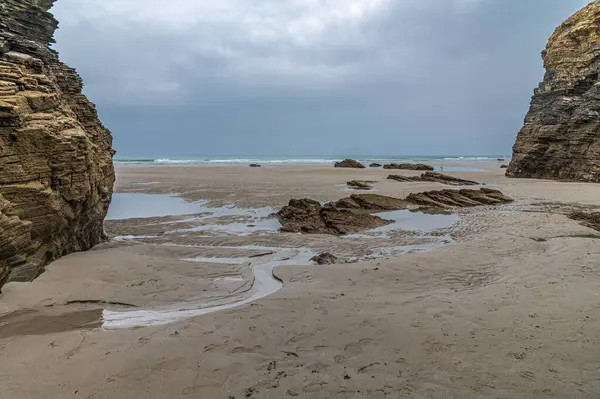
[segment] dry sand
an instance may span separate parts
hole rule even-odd
[[[273,233],[234,236],[211,230],[169,233],[215,222],[184,216],[106,222],[111,235],[157,236],[108,242],[87,253],[73,254],[54,263],[33,284],[7,284],[0,300],[0,398],[12,398],[368,398],[600,398],[600,251],[598,234],[563,215],[572,209],[600,207],[600,185],[504,178],[498,163],[480,165],[490,171],[447,174],[492,184],[517,200],[513,205],[459,211],[460,222],[421,237],[397,230],[387,237],[346,239]],[[211,208],[232,203],[249,208],[280,207],[293,197],[309,197],[323,201],[334,200],[350,194],[340,185],[352,179],[373,180],[378,193],[397,196],[430,189],[449,188],[436,183],[400,183],[384,179],[390,172],[376,169],[350,170],[315,166],[266,168],[228,167],[118,167],[117,192],[180,193],[188,200],[206,200]],[[267,262],[276,256],[258,246],[329,250],[345,258],[364,258],[375,248],[445,241],[449,237],[455,242],[424,252],[418,251],[354,263],[328,266],[287,265],[276,268],[274,274],[283,281],[283,288],[270,296],[233,308],[178,320],[165,325],[107,330],[100,327],[102,309],[118,312],[227,303],[244,300],[253,294],[253,274],[247,263],[229,264],[183,261],[199,257],[243,258]],[[249,223],[238,216],[226,216],[219,223]]]

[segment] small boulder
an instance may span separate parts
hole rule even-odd
[[[249,167],[258,168],[259,168],[262,166],[258,164],[250,164]]]
[[[329,252],[325,252],[311,258],[311,262],[312,261],[319,265],[327,265],[334,264],[337,262],[338,258],[330,253]]]
[[[371,168],[379,168],[383,166],[382,164],[376,163],[372,163],[368,166]]]
[[[365,166],[359,162],[355,160],[351,159],[346,159],[338,163],[337,161],[334,166],[334,167],[339,168],[361,168],[359,169],[365,168]]]
[[[508,168],[508,165],[507,164],[503,164],[499,167],[502,169],[504,169]]]

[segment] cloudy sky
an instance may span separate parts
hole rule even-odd
[[[508,154],[525,115],[533,89],[543,77],[540,53],[553,29],[576,10],[587,4],[585,0],[172,0],[58,0],[52,11],[60,22],[56,47],[64,61],[76,68],[85,80],[85,93],[97,104],[102,121],[113,133],[118,155],[124,156],[347,155],[445,155]]]

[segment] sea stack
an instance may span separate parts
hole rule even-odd
[[[57,22],[49,11],[55,0],[2,0],[0,7],[0,287],[7,281],[30,281],[41,273],[45,265],[59,257],[77,251],[88,250],[103,239],[103,222],[111,199],[115,177],[112,161],[113,152],[111,134],[98,119],[95,107],[82,93],[82,80],[74,70],[59,61],[58,54],[50,48]]]
[[[524,126],[518,134],[513,150],[513,156],[505,175],[512,177],[575,180],[595,182],[600,182],[600,84],[598,78],[600,63],[600,0],[596,0],[577,12],[556,29],[542,54],[546,71],[543,82],[535,89],[529,112],[526,116]]]

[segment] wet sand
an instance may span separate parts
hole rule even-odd
[[[516,200],[514,204],[461,210],[444,222],[422,216],[398,221],[397,229],[345,238],[278,233],[276,221],[268,216],[293,197],[332,201],[350,194],[343,184],[350,180],[373,180],[376,193],[402,197],[414,192],[451,187],[436,183],[416,182],[401,183],[385,179],[392,172],[379,169],[353,170],[319,166],[263,168],[233,167],[119,167],[115,208],[105,227],[114,239],[89,252],[71,255],[53,263],[39,279],[29,284],[8,283],[0,301],[0,381],[6,398],[129,398],[133,397],[252,398],[483,398],[596,398],[600,393],[598,371],[600,318],[598,284],[600,280],[599,234],[564,216],[572,209],[593,209],[600,206],[600,185],[505,178],[498,163],[476,163],[485,172],[446,172],[453,176],[491,184]],[[321,266],[309,264],[310,255],[328,250],[349,263]],[[474,168],[472,164],[446,164],[445,172],[452,167]],[[181,194],[174,198],[147,195]],[[391,171],[409,176],[418,172]]]

